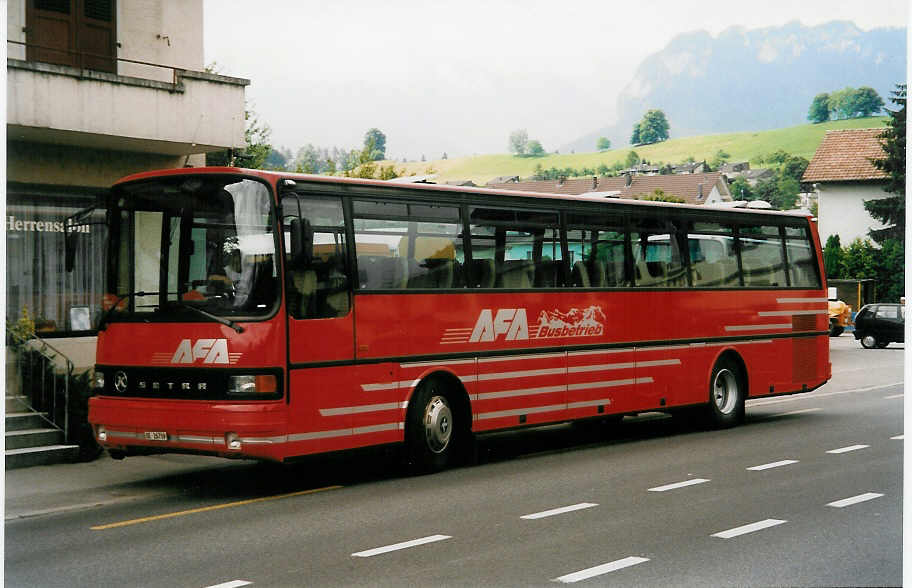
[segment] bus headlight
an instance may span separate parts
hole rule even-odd
[[[99,425],[97,428],[97,437],[98,441],[103,442],[107,441],[107,434],[106,430],[104,426]]]
[[[227,392],[229,396],[241,396],[267,394],[275,394],[277,391],[277,381],[275,375],[238,375],[229,377]]]
[[[99,371],[95,371],[93,381],[95,390],[104,391],[105,379],[104,372]]]

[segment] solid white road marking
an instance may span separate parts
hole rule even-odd
[[[531,514],[521,516],[520,518],[530,520],[539,519],[566,513],[598,506],[596,503],[581,503],[573,505],[567,506]]]
[[[862,449],[870,447],[869,445],[857,444],[858,445],[853,445],[827,451],[826,453],[833,454],[839,454],[846,453]]]
[[[250,585],[253,583],[248,581],[242,580],[235,580],[207,587],[208,588],[238,588],[244,586]]]
[[[784,520],[772,519],[768,519],[756,522],[713,534],[712,537],[727,539],[754,532],[782,524],[788,522]]]
[[[649,558],[635,557],[628,557],[623,559],[618,560],[555,578],[554,581],[565,583],[573,583],[590,578],[619,570],[649,561]]]
[[[798,462],[798,460],[787,459],[789,460],[783,460],[746,468],[747,470],[752,471],[759,471],[785,466],[790,465]]]
[[[673,483],[648,489],[651,492],[663,492],[708,482],[711,481],[708,479],[697,478],[681,482]]]
[[[899,435],[891,437],[892,440],[904,440],[904,435]]]
[[[792,411],[782,413],[778,413],[779,416],[794,415],[805,413],[821,411],[823,408],[806,408],[808,409],[803,409]]]
[[[903,398],[905,394],[901,393],[899,394],[885,396],[884,399],[890,399]]]
[[[409,548],[443,540],[450,539],[452,536],[442,535],[439,534],[390,545],[353,553],[351,557],[370,557],[390,552]]]
[[[755,407],[788,402],[792,402],[814,398],[813,399],[831,396],[856,393],[865,392],[903,385],[905,382],[896,382],[896,383],[860,388],[830,392],[815,392],[803,393],[783,398],[768,399],[748,400],[747,407]]]
[[[832,502],[825,505],[831,507],[842,508],[881,497],[885,495],[878,493],[869,493],[871,492]]]

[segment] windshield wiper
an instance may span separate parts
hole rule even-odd
[[[229,327],[239,333],[243,332],[244,328],[231,320],[208,312],[179,300],[168,301],[169,304],[173,304],[185,309],[188,309],[214,321]],[[125,299],[144,296],[158,295],[160,292],[154,292],[138,291],[121,295],[107,311],[102,315],[99,321],[98,330],[102,331],[106,328],[108,319],[112,315],[114,311]]]
[[[120,295],[110,308],[106,310],[99,320],[98,331],[102,331],[106,328],[108,319],[122,302],[127,299],[131,299],[134,297],[139,296],[158,295],[160,292],[155,292],[137,291]]]
[[[169,303],[173,304],[185,309],[188,309],[223,325],[230,327],[238,333],[242,333],[245,329],[235,322],[229,319],[214,314],[197,307],[188,304],[180,300],[169,301]]]

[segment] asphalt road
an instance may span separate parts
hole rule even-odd
[[[903,347],[864,351],[848,334],[830,341],[834,379],[813,393],[748,402],[746,425],[731,430],[704,431],[656,414],[630,419],[607,431],[561,426],[486,437],[479,444],[477,464],[433,475],[410,476],[382,452],[311,461],[291,468],[244,463],[136,458],[85,465],[103,488],[106,472],[154,465],[154,473],[86,503],[86,488],[73,488],[71,503],[11,516],[11,503],[21,510],[23,475],[7,471],[7,519],[5,525],[5,585],[10,586],[252,586],[449,585],[522,586],[567,583],[628,586],[900,585],[902,580]]]

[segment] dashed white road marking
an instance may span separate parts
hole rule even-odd
[[[581,503],[573,505],[567,506],[521,516],[520,518],[530,520],[539,519],[562,514],[575,511],[595,507],[599,505],[595,503]]]
[[[208,588],[239,588],[243,586],[251,585],[253,582],[242,580],[235,580],[207,587]]]
[[[842,508],[863,502],[875,499],[883,496],[883,494],[871,492],[828,503],[826,506],[838,508]]]
[[[900,434],[902,435],[899,435],[891,437],[891,440],[904,440],[904,434]]]
[[[839,454],[846,453],[859,450],[864,449],[869,447],[869,445],[859,444],[849,446],[835,449],[827,451],[826,453],[831,454]]]
[[[883,397],[885,398],[883,399],[890,399],[903,398],[905,394],[901,393],[900,394],[896,394]]]
[[[651,492],[663,492],[677,489],[704,483],[711,481],[709,479],[695,478],[684,481],[651,488],[647,490]]]
[[[783,460],[760,465],[749,467],[745,469],[752,471],[759,471],[781,467],[793,464],[799,462],[799,460],[787,459],[788,460]]]
[[[395,544],[375,548],[351,554],[354,557],[370,557],[390,552],[409,548],[439,541],[450,539],[452,536],[442,535],[439,534]]]
[[[772,519],[766,519],[764,520],[716,533],[710,536],[724,539],[728,539],[746,534],[751,533],[782,524],[787,522],[786,520]]]
[[[643,563],[649,561],[649,558],[637,557],[632,556],[569,574],[554,579],[554,581],[565,583],[573,583]]]

